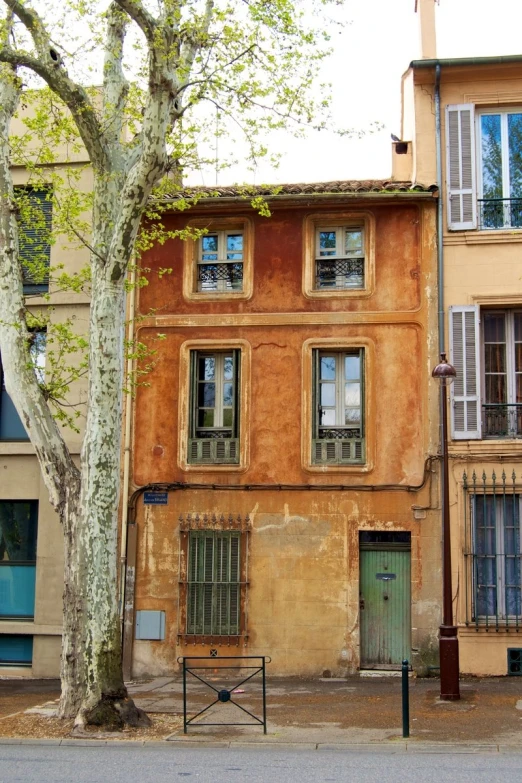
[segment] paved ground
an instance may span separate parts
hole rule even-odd
[[[60,693],[60,682],[57,680],[40,680],[8,679],[0,678],[0,719],[9,715],[59,697]]]
[[[267,736],[260,725],[246,725],[262,717],[262,690],[258,675],[244,684],[242,674],[210,670],[202,674],[206,684],[189,675],[187,681],[187,714],[189,718],[204,710],[188,728],[186,736],[182,729],[170,738],[172,742],[262,743],[304,743],[312,745],[394,744],[402,740],[401,679],[392,677],[355,677],[343,680],[314,680],[295,678],[268,678],[267,683]],[[522,677],[462,679],[460,702],[443,702],[439,701],[439,682],[435,679],[410,679],[410,744],[438,743],[464,743],[479,746],[522,746]],[[129,690],[138,705],[150,713],[183,713],[183,687],[181,678],[177,676],[129,684]],[[0,680],[0,717],[56,698],[58,694],[56,681]],[[231,691],[231,701],[210,706],[221,688]],[[241,724],[227,727],[204,725],[224,722]]]

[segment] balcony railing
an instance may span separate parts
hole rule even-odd
[[[518,198],[504,199],[496,198],[494,199],[478,199],[478,217],[479,229],[483,230],[490,229],[517,228],[522,228],[522,198]]]
[[[522,404],[484,404],[482,407],[482,434],[484,438],[518,438],[522,437]]]

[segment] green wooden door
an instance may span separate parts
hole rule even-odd
[[[360,608],[361,668],[397,667],[405,659],[411,660],[411,609],[410,586],[410,551],[390,549],[386,550],[360,550]]]

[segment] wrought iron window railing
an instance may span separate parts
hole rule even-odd
[[[243,262],[211,263],[200,263],[198,265],[198,291],[241,291],[243,286]]]
[[[513,471],[509,479],[503,471],[499,479],[494,472],[488,477],[484,471],[480,477],[474,472],[471,477],[463,473],[463,486],[465,498],[465,541],[464,545],[466,624],[478,630],[482,628],[522,630],[522,562],[520,527],[521,520],[520,505],[522,494],[522,484]]]
[[[344,289],[358,289],[364,287],[364,258],[335,259],[323,258],[316,260],[316,288],[321,289],[337,288]]]
[[[522,437],[522,404],[482,404],[482,434],[483,438],[518,438]]]
[[[485,230],[487,229],[522,228],[522,198],[512,198],[508,199],[494,198],[487,199],[478,199],[478,221],[479,229]]]

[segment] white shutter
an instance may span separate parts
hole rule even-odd
[[[447,175],[448,223],[449,230],[456,230],[475,229],[477,225],[475,136],[474,107],[471,103],[460,105],[447,105],[446,110],[446,153]]]
[[[451,415],[452,439],[481,439],[480,369],[479,310],[478,306],[454,306],[449,308],[450,334],[450,360],[457,372],[457,376],[451,387],[450,397],[451,401]]]

